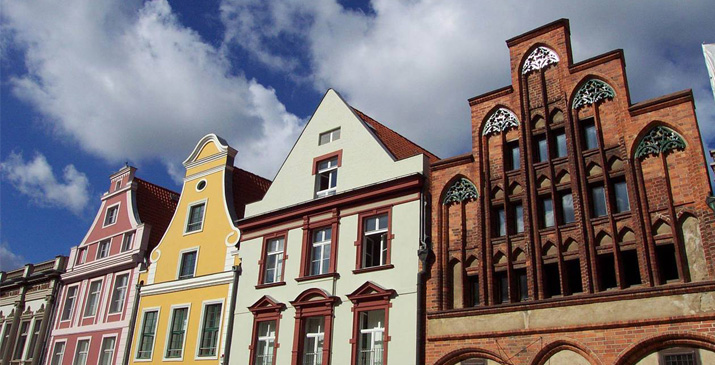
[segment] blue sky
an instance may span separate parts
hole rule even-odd
[[[100,195],[108,189],[108,176],[127,162],[139,168],[137,176],[178,191],[183,170],[180,164],[201,136],[214,131],[239,150],[236,164],[271,179],[327,87],[335,88],[352,104],[443,158],[470,150],[468,98],[507,85],[510,81],[506,39],[562,17],[570,19],[575,62],[618,48],[625,51],[632,102],[636,102],[692,87],[705,146],[715,149],[715,106],[700,45],[715,42],[714,1],[551,1],[544,3],[406,0],[346,1],[233,0],[181,1],[98,0],[64,1],[2,0],[0,26],[0,271],[67,253],[82,240],[98,208]]]

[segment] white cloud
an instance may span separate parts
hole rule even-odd
[[[25,264],[25,259],[21,256],[12,252],[8,245],[5,243],[0,243],[0,271],[7,271],[17,269]]]
[[[244,76],[230,73],[234,66],[214,47],[204,42],[198,34],[179,23],[166,0],[143,2],[138,1],[80,0],[72,2],[8,0],[3,2],[3,34],[11,38],[15,45],[24,48],[28,73],[10,80],[15,95],[32,104],[48,120],[57,136],[68,137],[86,151],[113,163],[129,160],[138,161],[156,158],[180,172],[178,165],[190,152],[198,140],[207,133],[217,133],[239,151],[236,164],[271,178],[301,129],[302,120],[285,110],[274,91]]]
[[[691,87],[696,95],[698,117],[705,138],[715,147],[715,111],[700,46],[703,41],[715,41],[715,24],[712,20],[712,1],[689,1],[687,6],[671,1],[629,2],[618,1],[580,2],[562,0],[536,3],[507,1],[477,2],[466,0],[443,1],[423,0],[373,0],[369,12],[343,8],[336,0],[297,2],[293,1],[223,0],[222,19],[227,27],[227,42],[242,47],[276,73],[299,74],[321,92],[328,87],[335,87],[354,105],[443,157],[468,151],[471,142],[468,98],[510,84],[509,55],[505,40],[562,17],[570,18],[574,58],[577,62],[617,48],[624,48],[633,103]],[[305,46],[292,52],[285,52],[288,44]],[[297,66],[309,62],[308,70]]]
[[[85,174],[80,172],[71,164],[66,166],[63,170],[61,183],[55,176],[44,155],[36,154],[34,158],[26,162],[20,153],[11,153],[5,161],[0,163],[0,171],[3,179],[8,181],[21,193],[31,198],[32,201],[38,205],[65,208],[78,215],[86,208],[89,200],[88,186],[89,182]]]

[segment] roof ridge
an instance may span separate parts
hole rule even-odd
[[[140,178],[135,176],[134,179],[139,181],[166,191],[173,194],[180,195],[180,193],[170,189],[157,184],[151,182],[145,179]]]

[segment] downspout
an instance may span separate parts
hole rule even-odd
[[[128,365],[131,354],[131,348],[136,321],[137,317],[140,298],[141,289],[143,285],[143,281],[139,282],[141,283],[136,284],[136,289],[134,303],[130,319],[126,345],[124,353],[123,365]]]
[[[227,327],[227,332],[225,338],[226,344],[224,352],[222,364],[228,364],[229,362],[232,337],[235,313],[236,299],[238,291],[238,287],[240,276],[242,272],[242,267],[240,263],[232,267],[233,275],[233,284],[231,296],[231,300],[229,308],[229,315]]]
[[[423,188],[420,200],[420,239],[418,253],[418,257],[420,261],[421,267],[417,275],[417,320],[416,353],[416,364],[424,364],[424,351],[425,347],[424,340],[426,336],[424,332],[425,328],[424,323],[426,322],[425,318],[424,279],[426,272],[428,258],[430,250],[429,239],[426,234],[426,214],[428,210],[428,201],[425,197],[425,192]]]

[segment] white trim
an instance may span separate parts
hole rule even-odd
[[[64,290],[62,297],[62,304],[58,318],[59,319],[58,324],[64,322],[72,322],[73,312],[75,311],[78,297],[80,292],[80,284],[82,283],[78,283],[74,285],[67,285],[66,290]],[[68,293],[71,288],[75,288],[76,289],[74,297],[70,311],[68,319],[62,319],[65,308],[67,303],[66,304]]]
[[[114,344],[114,348],[113,348],[109,363],[113,364],[117,354],[118,344],[118,336],[115,332],[110,334],[106,334],[102,335],[102,341],[100,342],[99,353],[97,359],[97,364],[101,364],[100,361],[103,355],[103,349],[104,341],[108,338],[114,338],[115,343]]]
[[[219,354],[221,347],[223,316],[225,308],[225,298],[205,300],[202,303],[201,311],[199,319],[199,325],[196,342],[195,353],[194,360],[201,360],[218,359]],[[221,304],[221,310],[219,314],[219,320],[217,336],[216,343],[216,356],[199,356],[199,352],[204,328],[205,324],[205,320],[204,316],[206,307],[213,304]]]
[[[211,161],[211,158],[204,158],[200,160],[196,159],[205,146],[210,142],[214,142],[218,151],[219,158],[229,155],[234,156],[237,151],[231,147],[215,134],[211,133],[201,138],[191,153],[183,163],[186,169],[192,168],[199,164]]]
[[[62,352],[59,359],[58,365],[62,365],[64,360],[64,356],[66,352],[67,346],[67,338],[62,338],[64,339],[56,340],[54,341],[51,347],[50,353],[49,354],[49,358],[47,362],[48,365],[53,365],[52,361],[55,353],[56,347],[58,343],[62,343],[63,347]]]
[[[99,306],[103,287],[104,277],[99,278],[94,280],[89,280],[87,284],[87,289],[85,292],[85,304],[82,310],[81,315],[81,321],[88,318],[92,318],[96,317],[99,311]],[[94,311],[93,315],[86,315],[87,307],[89,304],[89,298],[91,294],[91,288],[93,283],[100,282],[100,286],[97,295]]]
[[[107,206],[104,213],[104,218],[102,224],[102,228],[105,228],[116,224],[119,219],[119,214],[121,207],[121,201],[117,202],[117,203]],[[105,224],[107,219],[107,213],[108,213],[110,209],[115,208],[116,207],[117,209],[115,218],[113,222],[108,224]]]
[[[177,280],[148,285],[143,287],[139,294],[142,296],[148,296],[188,290],[210,286],[229,284],[233,281],[233,273],[230,271],[196,277],[189,279]]]
[[[93,230],[97,225],[99,221],[99,219],[102,215],[102,212],[104,212],[107,201],[105,199],[101,199],[101,204],[98,210],[90,229],[88,229],[84,237],[78,247],[81,247],[85,245],[90,235],[92,234]],[[72,262],[72,265],[75,266],[77,262]]]
[[[129,293],[130,283],[131,270],[132,269],[120,272],[114,272],[112,279],[112,284],[109,291],[107,307],[107,316],[119,314],[123,312],[125,308],[125,302]],[[112,312],[113,298],[117,283],[117,278],[124,275],[127,275],[127,283],[125,288],[123,298],[119,310],[115,312]]]
[[[204,198],[204,199],[192,202],[187,205],[184,223],[183,230],[183,236],[198,233],[203,231],[204,225],[206,219],[208,203],[208,198]],[[201,222],[201,225],[199,229],[195,230],[189,232],[187,231],[191,212],[192,207],[197,206],[202,204],[204,205]]]
[[[183,362],[184,357],[185,353],[185,347],[189,325],[190,316],[191,308],[191,303],[183,303],[181,304],[175,304],[170,307],[170,315],[166,331],[166,336],[164,350],[162,354],[162,361],[174,361]],[[177,309],[181,309],[186,308],[187,310],[185,322],[184,333],[182,341],[181,350],[181,356],[176,358],[167,358],[166,355],[169,349],[168,347],[171,336],[171,330],[173,323],[175,311]]]
[[[204,177],[205,177],[214,173],[219,172],[226,169],[229,166],[225,165],[221,165],[205,170],[201,171],[191,175],[186,176],[183,181],[187,182]]]
[[[177,266],[175,280],[185,280],[190,279],[196,277],[196,273],[198,264],[200,246],[193,246],[195,247],[186,248],[179,251]],[[193,270],[191,278],[186,278],[182,279],[180,278],[182,266],[183,256],[185,253],[189,253],[192,252],[196,252],[196,257],[195,257]]]
[[[30,327],[26,341],[24,352],[23,360],[27,361],[31,359],[35,355],[28,352],[34,352],[34,349],[30,348],[30,344],[32,344],[34,338],[35,347],[39,346],[38,345],[38,338],[35,338],[35,329],[38,333],[38,337],[42,335],[39,331],[41,329],[35,327],[38,325],[38,320],[40,323],[44,319],[38,316],[34,316],[32,319],[31,327]]]
[[[121,243],[119,252],[121,253],[131,251],[134,247],[134,243],[136,239],[136,230],[131,230],[119,235],[121,236]],[[124,250],[124,246],[127,235],[131,235],[130,245],[128,249]]]
[[[89,358],[89,354],[91,347],[92,337],[90,336],[85,336],[83,337],[79,337],[76,339],[74,353],[73,351],[74,357],[73,355],[71,365],[75,365],[77,359],[78,351],[78,346],[81,341],[85,341],[86,340],[88,341],[87,352],[87,357],[83,365],[87,365],[88,363]]]
[[[111,247],[112,245],[112,241],[113,237],[109,237],[98,241],[96,244],[97,244],[97,249],[95,255],[95,261],[98,260],[106,258],[110,256]],[[107,242],[107,248],[105,256],[99,257],[100,253],[100,247],[104,242]]]
[[[204,190],[208,184],[207,180],[205,179],[201,179],[201,180],[197,182],[195,186],[195,190],[196,192],[200,192]],[[204,187],[200,189],[199,189],[198,185],[202,183],[202,182],[204,183]]]
[[[138,341],[134,342],[136,343],[135,350],[133,356],[134,362],[151,362],[154,354],[156,350],[156,340],[158,333],[158,329],[160,317],[161,307],[150,307],[142,309],[141,318],[139,323],[138,334]],[[156,312],[156,318],[154,338],[152,344],[150,357],[147,359],[141,359],[137,357],[140,349],[143,333],[144,321],[146,312]],[[127,344],[131,349],[132,343]]]

